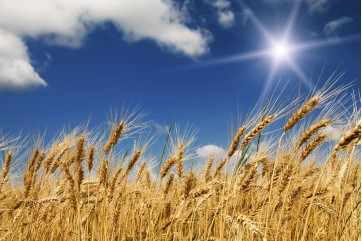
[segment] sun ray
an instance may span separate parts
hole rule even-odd
[[[268,92],[270,87],[271,87],[272,81],[275,76],[276,71],[278,67],[279,64],[280,63],[275,61],[270,69],[266,79],[265,85],[264,83],[260,99],[260,103],[259,108],[261,108],[263,104],[264,103],[265,103],[267,95]]]
[[[224,58],[216,59],[196,64],[197,67],[208,67],[218,65],[222,65],[227,64],[240,62],[249,60],[256,59],[261,57],[266,56],[270,54],[270,51],[268,50],[260,50],[258,51],[254,51],[238,54],[231,56],[226,57]]]
[[[295,52],[337,45],[354,41],[361,39],[361,35],[352,35],[341,37],[330,38],[321,40],[309,41],[297,43],[291,42],[290,36],[303,0],[296,0],[288,17],[284,31],[281,36],[272,36],[250,8],[242,1],[240,3],[241,8],[248,12],[248,16],[257,29],[264,38],[268,45],[265,49],[247,52],[199,63],[192,66],[197,68],[221,65],[240,62],[260,58],[272,58],[273,60],[261,92],[260,102],[264,101],[269,88],[270,88],[278,70],[283,63],[287,64],[295,74],[301,81],[306,88],[314,90],[315,86],[312,82],[311,78],[308,78],[299,67],[295,63],[292,56]]]
[[[310,90],[314,88],[314,86],[311,80],[299,69],[291,59],[288,59],[287,61],[290,66],[291,66],[294,71],[300,78],[303,84]]]
[[[255,15],[253,11],[248,7],[247,7],[245,3],[242,2],[240,3],[243,9],[249,12],[249,16],[252,21],[256,26],[260,33],[270,42],[274,41],[273,40],[272,36],[270,34],[259,20]]]
[[[324,40],[311,41],[307,42],[297,43],[293,44],[292,48],[290,49],[297,51],[311,49],[319,47],[326,47],[336,45],[338,45],[342,43],[346,43],[355,41],[360,39],[362,37],[359,35],[349,35],[351,36],[347,36],[335,38],[331,38]]]
[[[285,30],[284,29],[283,39],[287,41],[289,38],[291,29],[295,22],[296,16],[297,18],[298,11],[300,7],[301,3],[301,0],[297,0],[289,16]]]

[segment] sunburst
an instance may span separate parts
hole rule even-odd
[[[293,57],[296,52],[317,48],[326,47],[360,39],[360,35],[355,35],[331,39],[327,39],[308,42],[293,42],[290,40],[291,30],[294,26],[294,23],[301,4],[301,0],[297,0],[292,9],[282,35],[281,37],[273,36],[264,26],[251,9],[246,6],[245,3],[241,2],[241,7],[247,11],[251,20],[267,43],[267,47],[264,49],[241,53],[231,56],[199,63],[197,66],[201,67],[202,66],[219,65],[251,60],[258,58],[272,58],[270,69],[264,84],[260,99],[264,101],[268,91],[279,68],[286,65],[297,75],[305,87],[309,89],[315,88],[315,87],[311,80],[307,78],[301,69],[296,63]]]

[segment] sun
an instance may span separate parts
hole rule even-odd
[[[341,37],[334,39],[326,39],[303,42],[295,42],[295,36],[292,36],[295,20],[303,0],[295,0],[295,3],[290,13],[283,32],[275,35],[268,31],[249,7],[242,1],[239,2],[242,9],[248,10],[250,20],[252,21],[255,27],[263,37],[266,44],[264,48],[236,54],[234,55],[212,60],[197,65],[200,66],[207,66],[218,65],[237,62],[246,61],[259,58],[267,58],[272,60],[270,66],[265,82],[261,91],[260,103],[263,103],[266,99],[268,91],[273,83],[275,75],[277,74],[278,70],[287,65],[298,77],[302,84],[311,90],[316,88],[310,80],[304,73],[298,64],[295,59],[302,50],[307,50],[336,45],[352,41],[360,40],[360,35],[361,34]]]
[[[289,59],[290,53],[290,46],[286,43],[282,41],[283,42],[277,42],[272,45],[271,49],[271,53],[274,58],[278,61],[285,60]]]

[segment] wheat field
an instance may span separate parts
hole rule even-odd
[[[64,131],[49,143],[36,140],[18,152],[16,143],[22,143],[20,138],[1,138],[0,147],[2,169],[0,183],[0,240],[7,240],[291,240],[361,240],[361,173],[360,152],[361,132],[360,111],[356,102],[350,107],[343,106],[346,88],[330,87],[296,98],[287,105],[278,100],[266,104],[264,110],[253,112],[246,121],[235,129],[227,145],[228,153],[221,158],[215,157],[205,160],[193,160],[193,134],[183,135],[173,131],[171,123],[163,151],[155,158],[148,158],[147,151],[152,144],[152,138],[147,134],[147,122],[143,121],[143,114],[136,111],[124,112],[114,119],[111,129],[101,134],[99,130],[89,130],[86,125],[69,132]],[[121,146],[130,139],[134,142],[133,148],[127,150]]]

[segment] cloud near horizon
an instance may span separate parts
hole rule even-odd
[[[50,45],[56,45],[76,48],[82,46],[84,37],[92,31],[95,26],[110,22],[121,32],[125,41],[133,42],[148,39],[155,41],[159,46],[175,53],[180,53],[190,57],[198,57],[208,52],[208,44],[211,39],[210,34],[207,30],[199,28],[189,28],[185,23],[187,14],[177,8],[172,1],[152,0],[105,0],[101,2],[93,0],[0,0],[0,89],[17,89],[32,86],[46,86],[46,82],[39,76],[31,65],[26,45],[23,40],[26,37],[36,39]]]
[[[225,158],[227,157],[228,150],[225,149],[221,147],[214,145],[205,145],[196,149],[195,152],[197,156],[198,157],[202,159],[207,160],[211,158],[212,157],[216,159],[214,160],[220,161]],[[230,162],[233,163],[236,161],[237,153],[236,151],[232,157],[231,155]]]
[[[197,148],[195,151],[198,157],[206,159],[213,157],[217,159],[221,159],[225,157],[227,153],[228,152],[224,149],[215,145],[204,145],[204,146]]]

